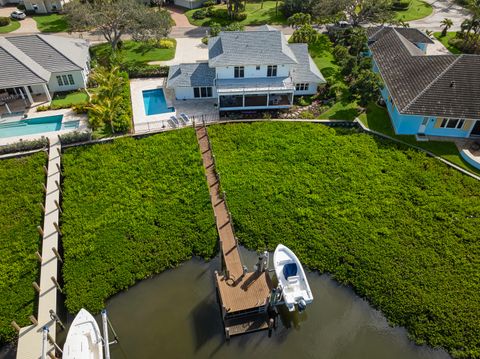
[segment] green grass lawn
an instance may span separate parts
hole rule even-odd
[[[305,265],[322,273],[332,273],[339,282],[351,286],[374,306],[383,311],[392,324],[405,326],[418,343],[426,342],[434,346],[443,346],[456,356],[478,358],[480,351],[480,331],[479,282],[480,248],[478,237],[480,205],[478,182],[419,151],[356,130],[334,129],[318,124],[269,122],[264,123],[218,125],[209,127],[213,149],[234,220],[236,232],[241,242],[252,249],[273,250],[279,242],[291,247]]]
[[[67,149],[63,157],[64,175],[61,227],[63,234],[64,258],[63,274],[67,309],[73,313],[83,307],[96,312],[103,308],[105,299],[143,279],[177,265],[195,255],[211,258],[216,251],[217,235],[199,150],[193,129],[185,129],[136,140],[131,138],[117,139],[114,143]]]
[[[8,33],[17,30],[21,26],[18,20],[15,20],[11,19],[11,21],[9,25],[3,26],[0,27],[0,33]]]
[[[309,45],[309,52],[312,58],[329,84],[332,85],[337,86],[342,94],[340,97],[327,111],[320,115],[320,118],[327,119],[354,120],[358,114],[358,107],[356,103],[351,101],[349,98],[348,88],[344,81],[341,72],[340,74],[341,69],[336,63],[332,53],[333,49],[333,46],[327,35],[321,34],[317,43]]]
[[[75,105],[87,103],[88,99],[88,94],[83,90],[79,90],[72,92],[65,92],[55,93],[54,97],[51,104],[52,107],[61,107],[66,108]]]
[[[148,43],[128,40],[123,42],[122,50],[119,51],[122,58],[122,61],[133,64],[135,63],[140,64],[145,64],[151,61],[167,61],[173,59],[175,55],[176,46],[170,49],[164,49],[153,46]],[[96,45],[91,47],[93,58],[101,59],[110,56],[111,52],[111,48],[109,44],[105,43],[104,44]],[[175,39],[168,39],[176,43]]]
[[[396,135],[392,126],[391,120],[386,109],[373,104],[369,104],[366,112],[359,116],[359,118],[364,125],[373,130],[377,131],[415,146],[420,147],[437,155],[465,169],[478,175],[480,175],[480,171],[467,163],[463,160],[456,146],[453,142],[443,141],[417,141],[414,135]]]
[[[408,21],[416,20],[424,18],[430,15],[434,11],[431,5],[421,0],[411,0],[411,3],[408,9],[403,11],[396,11],[395,20],[399,20]]]
[[[46,164],[46,157],[43,152],[30,156],[16,159],[0,160],[0,300],[0,346],[14,339],[17,335],[9,323],[14,320],[21,326],[31,324],[28,318],[34,313],[35,302],[35,292],[32,286],[32,282],[37,280],[39,269],[39,264],[34,254],[39,249],[40,241],[36,227],[42,224],[42,214],[39,204],[44,202],[44,194],[42,187],[45,177],[41,167]]]
[[[247,2],[246,8],[247,18],[239,23],[246,26],[268,24],[285,24],[286,20],[281,11],[282,2],[278,1],[278,11],[276,11],[276,1],[267,1],[269,0],[263,2],[263,9],[260,1]],[[186,11],[185,14],[192,25],[201,26],[209,26],[213,21],[223,26],[227,25],[234,22],[228,18],[227,8],[226,5],[216,5],[214,7],[216,12],[215,16],[198,20],[193,18],[193,13],[199,9],[194,9]]]
[[[458,47],[453,46],[448,43],[449,40],[455,38],[456,34],[456,32],[447,32],[447,35],[442,37],[440,32],[434,32],[434,37],[438,40],[453,54],[460,54],[463,52],[457,48]]]
[[[66,20],[64,15],[58,14],[50,14],[46,15],[35,15],[31,17],[36,21],[38,29],[42,32],[50,33],[61,32],[68,32],[70,28],[68,23]]]

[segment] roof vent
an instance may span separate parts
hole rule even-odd
[[[455,81],[451,81],[450,86],[451,88],[455,87]]]

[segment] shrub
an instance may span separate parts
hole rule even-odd
[[[36,140],[29,140],[25,141],[21,140],[15,143],[2,146],[0,146],[0,155],[12,153],[23,152],[28,151],[45,148],[48,146],[48,139],[44,137],[40,138],[42,139]]]
[[[203,44],[208,45],[209,37],[203,37],[201,40]]]
[[[161,39],[158,43],[157,47],[164,49],[171,49],[175,47],[175,42],[171,40],[167,39]]]
[[[216,12],[214,7],[210,7],[206,9],[206,16],[209,17],[214,17]]]
[[[304,111],[300,113],[299,117],[302,119],[314,119],[315,117],[315,115],[310,111]]]
[[[216,235],[215,224],[194,131],[190,128],[138,139],[124,138],[105,144],[75,147],[65,150],[62,161],[64,166],[63,197],[63,212],[61,228],[63,234],[64,258],[63,274],[67,308],[71,312],[76,312],[82,307],[98,312],[104,305],[104,300],[115,293],[132,285],[137,281],[175,266],[194,255],[212,257],[216,249]]]
[[[123,67],[123,70],[127,72],[130,78],[135,78],[156,77],[168,77],[169,66],[145,65],[133,65],[129,64],[128,66]]]
[[[0,27],[7,26],[11,23],[11,22],[10,18],[6,17],[0,17]]]
[[[89,105],[87,104],[77,104],[72,106],[72,110],[77,114],[83,114],[88,112],[87,106]]]
[[[237,21],[242,21],[246,19],[247,17],[247,13],[243,12],[241,12],[234,15],[234,20]]]
[[[18,6],[17,4],[17,9],[23,11],[27,10],[26,9],[25,5],[23,4],[19,4]]]
[[[392,2],[392,9],[396,11],[402,11],[407,10],[410,6],[410,1],[403,1],[397,0]]]
[[[70,132],[59,136],[61,144],[64,145],[75,143],[90,141],[92,137],[92,136],[91,132],[87,132],[73,131],[75,132]]]
[[[37,112],[41,112],[50,110],[50,105],[41,105],[43,106],[38,106],[36,109]]]
[[[209,8],[210,7],[217,5],[217,2],[214,0],[208,0],[203,3],[203,7]]]
[[[210,25],[210,33],[209,31],[210,36],[214,37],[219,35],[218,34],[222,31],[221,25],[215,22],[212,22]]]
[[[203,19],[205,19],[207,17],[206,10],[204,9],[199,9],[194,12],[192,16],[193,18],[198,20]]]

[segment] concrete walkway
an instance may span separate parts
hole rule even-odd
[[[192,27],[196,27],[195,25],[191,25],[187,17],[183,14],[188,10],[186,9],[181,7],[175,6],[167,6],[166,8],[170,14],[175,23],[175,27],[181,27],[185,28]]]
[[[55,202],[59,203],[60,197],[60,192],[57,186],[60,181],[60,155],[61,145],[58,136],[51,136],[50,140],[47,178],[45,203],[44,232],[42,244],[42,259],[40,277],[40,289],[38,305],[38,325],[32,325],[22,328],[19,334],[17,350],[17,359],[36,359],[41,358],[43,343],[43,326],[48,327],[50,336],[55,340],[56,336],[56,324],[50,317],[50,310],[57,311],[57,288],[51,278],[57,278],[58,268],[58,261],[52,249],[53,248],[57,249],[59,236],[54,224],[59,224],[59,211]],[[46,352],[54,354],[54,347],[48,342]]]
[[[441,31],[442,29],[441,23],[443,19],[448,18],[452,20],[454,25],[449,31],[455,31],[460,30],[460,25],[469,15],[469,11],[459,5],[455,4],[453,0],[424,0],[433,6],[433,13],[425,18],[409,22],[411,28],[418,28],[422,30]]]

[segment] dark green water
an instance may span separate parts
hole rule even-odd
[[[269,339],[266,331],[233,338],[229,342],[225,342],[219,308],[216,299],[213,281],[213,272],[219,264],[217,259],[208,263],[194,258],[175,270],[171,270],[139,283],[129,290],[110,299],[107,304],[109,315],[120,339],[120,343],[111,347],[112,358],[255,358],[264,357],[297,359],[304,358],[347,359],[351,358],[428,359],[450,358],[446,352],[416,345],[408,340],[405,329],[390,327],[381,313],[373,309],[350,289],[339,285],[328,276],[309,272],[308,277],[315,299],[303,315],[284,316],[277,329]],[[244,261],[251,269],[257,255],[243,250],[242,255]]]

